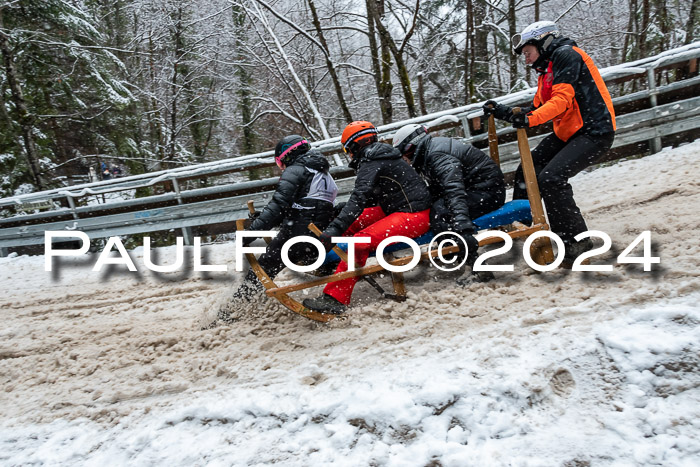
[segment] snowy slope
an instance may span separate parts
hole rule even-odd
[[[62,259],[55,273],[44,272],[44,257],[0,258],[2,327],[0,337],[0,463],[88,464],[251,465],[277,462],[287,465],[631,465],[696,465],[700,452],[700,219],[700,141],[679,148],[580,174],[571,181],[590,228],[610,234],[614,249],[593,262],[614,264],[616,256],[643,230],[650,230],[660,265],[645,273],[639,265],[615,265],[613,272],[584,273],[559,270],[536,275],[514,250],[515,272],[498,273],[494,283],[458,288],[452,275],[421,267],[408,274],[409,301],[399,304],[381,300],[364,283],[358,286],[348,321],[320,325],[293,315],[269,299],[239,312],[240,322],[208,331],[198,330],[240,279],[242,273],[189,273],[155,274],[140,267],[137,275],[117,266],[102,275],[90,271],[96,258]],[[233,247],[229,244],[208,246],[208,263],[233,264]],[[158,262],[172,262],[174,248],[163,248]],[[140,248],[132,253],[137,265],[142,265]],[[295,279],[284,272],[281,283]]]

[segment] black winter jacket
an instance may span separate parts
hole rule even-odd
[[[533,110],[528,115],[529,126],[532,127],[552,120],[555,134],[561,140],[566,142],[576,133],[598,136],[612,133],[616,130],[615,114],[611,97],[606,85],[592,59],[571,40],[563,37],[555,39],[545,52],[540,56],[533,66],[540,74],[538,81],[538,89],[533,102]]]
[[[496,163],[477,148],[454,139],[445,137],[432,137],[427,135],[418,144],[415,151],[413,163],[418,173],[424,176],[428,182],[433,200],[443,198],[452,216],[452,230],[459,232],[471,232],[475,230],[470,214],[466,195],[467,191],[485,191],[491,193],[495,197],[505,200],[505,185],[503,173]]]
[[[376,142],[369,145],[362,149],[360,153],[354,156],[350,167],[356,168],[357,174],[354,189],[344,208],[325,232],[335,236],[341,236],[367,207],[380,206],[386,215],[398,212],[414,213],[429,209],[431,205],[430,196],[427,186],[415,170],[402,159],[401,153],[390,145]]]
[[[327,174],[330,166],[325,157],[315,150],[311,150],[299,156],[289,165],[284,170],[279,180],[277,188],[271,200],[264,209],[259,217],[253,221],[248,230],[269,230],[280,225],[287,217],[291,222],[306,225],[318,218],[327,218],[328,214],[333,212],[333,204],[337,191],[337,187],[329,175],[320,179],[321,186],[312,183],[316,173]]]

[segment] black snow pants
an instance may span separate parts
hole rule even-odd
[[[605,135],[595,136],[580,134],[574,135],[567,143],[561,140],[553,134],[548,135],[532,152],[534,165],[540,192],[546,207],[551,229],[555,233],[559,235],[565,243],[574,243],[574,236],[586,231],[587,227],[579,209],[574,200],[572,187],[567,180],[601,158],[611,148],[614,138],[614,132]],[[523,174],[522,166],[519,166],[515,174],[513,199],[527,199]]]
[[[320,230],[324,230],[334,218],[333,206],[329,203],[327,209],[318,208],[311,210],[292,209],[293,214],[284,219],[277,234],[268,245],[266,251],[258,259],[259,264],[272,280],[285,266],[282,261],[282,247],[287,240],[302,235],[315,237],[308,228],[309,223],[313,222]],[[288,253],[289,258],[294,264],[307,265],[312,263],[318,258],[318,250],[311,243],[298,243],[291,247]]]
[[[505,203],[505,187],[501,178],[500,183],[496,184],[491,191],[479,190],[467,190],[467,203],[470,216],[472,220],[498,209]],[[452,216],[446,203],[444,198],[439,198],[433,203],[430,213],[430,221],[431,231],[435,234],[449,230],[452,223]]]

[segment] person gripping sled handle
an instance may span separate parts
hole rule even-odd
[[[615,113],[609,92],[593,60],[572,40],[563,36],[556,23],[549,21],[539,21],[528,26],[520,33],[513,36],[512,41],[513,52],[524,56],[526,64],[530,66],[539,74],[537,91],[531,107],[522,109],[522,113],[514,114],[511,108],[489,99],[484,105],[484,112],[511,123],[517,128],[531,128],[552,120],[554,132],[543,139],[532,152],[533,161],[541,194],[546,207],[552,231],[561,237],[565,245],[565,265],[570,265],[577,256],[593,247],[589,237],[577,243],[573,238],[587,230],[587,225],[575,201],[569,179],[590,165],[600,160],[612,146],[616,128]],[[522,166],[516,170],[513,199],[527,199]]]
[[[468,251],[467,265],[471,267],[477,257],[478,242],[473,237],[477,230],[471,220],[502,207],[505,200],[505,186],[504,175],[496,163],[480,150],[473,146],[448,137],[434,137],[429,134],[426,127],[418,124],[409,124],[400,128],[393,137],[393,145],[401,152],[403,157],[428,183],[432,202],[430,222],[432,233],[453,232],[465,238]],[[464,246],[462,242],[457,243]]]
[[[246,230],[255,231],[269,230],[280,227],[278,235],[271,240],[265,252],[258,259],[259,264],[272,280],[284,267],[281,257],[282,247],[286,241],[297,236],[308,235],[308,223],[313,223],[322,228],[326,228],[334,218],[334,204],[339,189],[329,172],[330,164],[321,153],[313,149],[306,139],[298,135],[291,135],[283,138],[276,144],[274,159],[282,174],[272,198],[259,215],[255,215],[253,221]],[[265,289],[253,270],[249,270],[242,283],[232,296],[233,301],[251,301]],[[317,251],[311,244],[299,243],[289,249],[289,259],[296,264],[310,264],[316,260]],[[225,322],[231,319],[229,313],[225,312],[218,319]],[[242,240],[245,247],[254,241],[254,237],[247,237]]]
[[[340,138],[343,149],[351,159],[349,166],[357,173],[355,186],[346,204],[340,213],[321,234],[321,241],[330,247],[330,239],[335,236],[369,237],[371,243],[360,243],[355,246],[355,262],[359,267],[364,265],[371,251],[375,250],[381,241],[388,237],[400,235],[415,238],[428,231],[429,225],[430,197],[427,187],[418,174],[402,160],[401,153],[390,145],[377,141],[377,130],[371,122],[357,121],[347,125]],[[319,312],[339,314],[345,311],[351,300],[352,293],[358,278],[354,277],[327,284],[321,296],[303,301],[304,306]],[[335,274],[349,270],[347,263],[341,260]]]

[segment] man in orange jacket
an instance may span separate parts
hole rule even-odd
[[[550,21],[540,21],[530,25],[512,39],[514,53],[525,55],[526,64],[532,66],[539,74],[537,91],[532,107],[514,115],[509,107],[491,100],[484,103],[484,113],[512,123],[515,128],[529,128],[553,120],[554,133],[547,136],[532,152],[533,160],[541,193],[547,209],[551,229],[561,237],[565,244],[565,264],[570,265],[577,256],[593,247],[589,237],[577,243],[573,238],[587,230],[587,226],[574,200],[572,187],[567,180],[601,158],[612,146],[616,127],[614,110],[609,92],[593,60],[570,39],[562,37],[556,24]],[[527,199],[522,168],[518,167],[515,176],[513,199]]]

